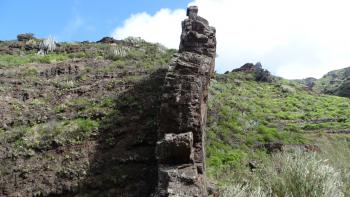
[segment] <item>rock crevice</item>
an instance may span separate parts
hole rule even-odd
[[[156,156],[158,160],[158,181],[157,196],[206,196],[205,164],[204,137],[204,129],[206,120],[207,108],[208,86],[214,72],[216,49],[216,45],[215,28],[210,26],[207,20],[197,15],[199,9],[195,6],[190,6],[187,10],[187,16],[189,17],[182,22],[182,31],[179,51],[172,60],[166,75],[161,102],[158,135],[158,140],[156,148]]]

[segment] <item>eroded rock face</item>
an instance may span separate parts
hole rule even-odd
[[[159,122],[159,131],[158,129],[159,140],[157,144],[157,155],[159,167],[158,172],[158,181],[157,196],[207,196],[206,188],[204,158],[205,158],[204,143],[204,128],[206,120],[207,108],[208,86],[214,71],[216,50],[215,28],[209,26],[209,22],[197,15],[199,9],[195,6],[190,6],[187,11],[188,18],[182,22],[182,28],[181,41],[178,54],[173,59],[165,79]]]

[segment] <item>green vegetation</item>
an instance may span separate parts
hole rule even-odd
[[[173,55],[176,51],[172,49],[167,49],[158,44],[152,44],[145,42],[140,42],[137,46],[133,47],[124,47],[121,45],[114,46],[112,45],[107,46],[105,50],[105,58],[112,60],[116,62],[115,64],[120,66],[122,63],[126,64],[135,63],[138,68],[150,69],[156,66],[158,67],[167,64]]]
[[[63,121],[52,121],[47,123],[35,125],[31,127],[20,126],[12,129],[6,132],[1,132],[1,137],[5,143],[14,144],[17,149],[28,151],[28,149],[39,150],[43,150],[50,149],[57,146],[78,144],[92,135],[98,131],[99,126],[98,122],[90,119],[86,119],[78,118],[78,119]]]
[[[63,61],[69,59],[69,56],[66,54],[60,54],[50,53],[50,54],[43,56],[44,55],[30,54],[25,54],[17,56],[13,55],[3,55],[5,54],[0,55],[0,69],[19,66],[31,63],[51,63],[59,61]]]
[[[131,65],[146,69],[157,68],[164,65],[169,62],[170,59],[177,50],[172,49],[168,49],[161,45],[149,43],[142,40],[134,40],[130,41],[126,40],[119,44],[118,44],[88,43],[60,43],[59,47],[56,48],[55,52],[48,53],[47,55],[38,55],[36,49],[30,50],[22,50],[27,45],[19,46],[21,50],[10,50],[12,54],[4,53],[9,50],[10,46],[15,45],[20,45],[16,42],[12,41],[0,43],[0,68],[4,69],[14,67],[21,66],[32,63],[52,63],[72,59],[104,59],[116,61],[119,66]]]
[[[337,172],[347,169],[347,173],[337,173],[346,189],[339,186],[337,189],[342,188],[341,192],[348,194],[350,183],[349,167],[336,165],[336,163],[348,163],[350,159],[349,151],[343,150],[345,145],[337,146],[341,140],[327,137],[322,143],[317,141],[318,137],[312,137],[313,135],[324,136],[341,136],[336,132],[349,131],[350,117],[349,99],[335,96],[321,95],[310,91],[298,83],[291,81],[276,78],[270,83],[257,82],[254,73],[234,72],[222,75],[217,75],[216,80],[212,80],[210,90],[206,148],[207,156],[208,176],[220,186],[227,189],[227,185],[244,185],[244,183],[253,184],[254,188],[265,192],[266,196],[274,195],[281,196],[310,196],[292,191],[293,187],[287,178],[295,172],[285,172],[288,174],[269,174],[270,178],[266,178],[268,170],[272,171],[277,166],[267,166],[274,164],[275,159],[283,160],[291,156],[287,155],[277,157],[266,153],[265,149],[255,149],[260,143],[272,143],[277,142],[285,144],[317,144],[323,152],[314,156],[321,160],[328,160],[335,164],[329,166]],[[339,150],[339,154],[344,154],[348,156],[334,158],[325,144],[331,144],[336,147],[331,150]],[[258,163],[258,170],[266,172],[251,172],[248,165],[251,160]],[[269,187],[280,182],[280,187],[275,191]],[[263,180],[271,180],[276,182],[270,182],[268,186]],[[254,191],[250,188],[251,196],[260,196],[253,195]],[[254,181],[250,182],[251,177],[256,177]],[[310,182],[311,185],[321,180],[316,179],[314,183]],[[315,158],[310,161],[316,162]],[[298,190],[303,188],[293,188]],[[320,193],[315,193],[316,197]],[[305,160],[310,157],[306,156]]]

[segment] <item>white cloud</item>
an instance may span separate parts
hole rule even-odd
[[[260,62],[275,74],[287,78],[320,77],[328,71],[344,67],[350,66],[350,26],[348,26],[350,1],[345,0],[244,0],[195,0],[189,4],[199,5],[199,14],[208,20],[212,26],[216,27],[218,44],[217,49],[218,57],[216,63],[216,70],[223,72],[240,66],[247,62]],[[180,29],[181,20],[185,17],[185,10],[173,10],[163,9],[152,16],[146,13],[135,14],[125,21],[124,25],[116,29],[112,35],[118,38],[123,38],[129,36],[139,36],[151,42],[159,42],[168,47],[177,48],[179,43]]]
[[[180,37],[181,31],[181,21],[186,18],[186,14],[185,10],[179,9],[174,11],[167,9],[162,9],[152,16],[145,12],[132,15],[131,17],[124,21],[124,25],[118,28],[113,32],[112,36],[118,39],[122,39],[129,36],[140,37],[150,42],[161,43],[166,46],[170,48],[178,48],[179,44]]]

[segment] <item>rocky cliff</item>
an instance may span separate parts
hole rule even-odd
[[[204,137],[204,129],[206,121],[207,110],[208,88],[210,80],[213,74],[215,61],[216,47],[215,28],[209,26],[208,21],[197,15],[198,11],[197,7],[193,6],[188,8],[187,13],[188,18],[182,22],[182,31],[179,52],[173,59],[165,78],[165,82],[161,102],[160,114],[158,134],[159,140],[156,147],[156,156],[158,160],[158,187],[157,192],[159,196],[206,196],[205,164]]]

